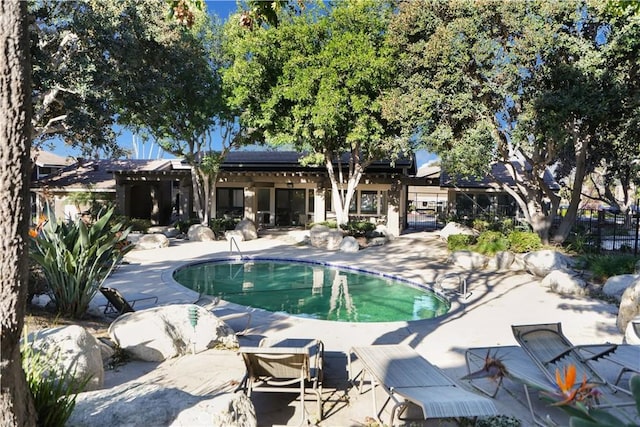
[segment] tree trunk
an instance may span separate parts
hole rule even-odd
[[[336,214],[336,220],[339,225],[348,223],[349,207],[358,185],[363,174],[364,167],[358,164],[355,165],[352,172],[348,177],[347,188],[347,192],[342,192],[337,178],[333,169],[333,164],[329,156],[325,156],[325,163],[332,187],[332,198],[333,208]]]
[[[586,174],[586,165],[587,151],[589,143],[589,138],[581,138],[582,131],[577,124],[573,129],[574,142],[576,162],[576,167],[571,192],[570,203],[566,213],[561,223],[553,237],[553,242],[557,244],[561,244],[565,241],[574,225],[576,218],[582,192],[583,184]]]
[[[28,258],[26,241],[29,215],[28,211],[29,161],[31,112],[31,92],[27,15],[26,2],[15,0],[0,1],[0,111],[0,193],[2,200],[0,204],[0,232],[3,237],[0,261],[0,308],[1,328],[0,345],[1,351],[0,374],[0,426],[33,426],[36,417],[32,399],[21,364],[20,339],[23,327],[26,305]]]

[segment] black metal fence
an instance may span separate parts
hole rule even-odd
[[[577,250],[599,252],[608,251],[632,253],[636,255],[640,254],[640,216],[638,212],[621,213],[604,210],[585,209],[578,211],[569,241]],[[556,219],[556,224],[561,223],[562,213]]]
[[[575,222],[570,235],[567,241],[577,250],[584,252],[627,252],[636,255],[640,254],[640,212],[623,214],[605,210],[586,209],[578,211]],[[437,230],[443,228],[448,219],[447,215],[430,211],[418,211],[410,212],[407,216],[407,225],[409,229],[420,230]],[[556,226],[560,224],[565,212],[561,210],[554,223]],[[473,223],[473,218],[466,217],[464,222]]]

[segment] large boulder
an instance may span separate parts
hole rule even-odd
[[[542,278],[546,277],[551,271],[556,270],[568,269],[572,264],[571,260],[565,255],[559,252],[552,250],[541,250],[526,254],[523,258],[527,271],[536,276]]]
[[[625,333],[628,323],[634,318],[640,315],[640,279],[627,288],[622,295],[620,302],[619,310],[617,318],[617,326],[620,332]]]
[[[317,224],[313,226],[310,230],[310,234],[309,234],[311,246],[318,248],[326,248],[328,238],[331,228],[324,225]]]
[[[188,230],[187,235],[188,240],[193,241],[212,241],[216,239],[214,232],[208,227],[201,224],[195,224],[190,226]]]
[[[176,228],[172,226],[153,226],[148,228],[146,231],[149,234],[162,234],[169,238],[173,238],[177,237],[180,233],[180,231]]]
[[[342,231],[335,229],[331,229],[327,235],[327,239],[326,250],[337,250],[340,248],[344,235]]]
[[[254,222],[249,219],[244,218],[236,225],[235,230],[240,230],[243,235],[245,241],[253,240],[258,238],[258,234],[256,226]]]
[[[245,240],[245,236],[241,230],[226,230],[224,234],[226,240],[231,241],[232,239],[236,241],[236,242],[240,242]]]
[[[632,285],[637,281],[640,281],[640,274],[626,274],[624,275],[619,275],[610,277],[605,283],[602,289],[602,291],[605,295],[616,298],[619,302],[625,290]]]
[[[104,372],[101,348],[98,340],[83,327],[76,325],[44,329],[29,334],[26,338],[34,350],[41,352],[56,360],[61,372],[70,373],[75,378],[81,380],[89,378],[85,390],[93,390],[100,389],[104,382]]]
[[[347,236],[342,239],[339,249],[342,252],[350,253],[354,253],[359,251],[359,244],[355,237],[351,236]]]
[[[235,348],[239,345],[234,331],[221,320],[204,308],[191,304],[182,304],[157,307],[125,314],[117,318],[110,326],[108,331],[112,340],[136,359],[148,361],[161,361],[194,351],[199,352],[209,348],[220,346],[227,348]],[[190,320],[192,309],[197,315],[197,325],[193,327]]]
[[[454,235],[461,234],[467,235],[478,236],[479,235],[478,231],[470,227],[454,222],[450,222],[438,233],[443,240],[447,240],[450,235]]]
[[[487,265],[488,268],[493,270],[500,271],[510,270],[516,258],[514,253],[510,251],[500,251],[490,258]]]
[[[179,389],[151,383],[134,382],[103,390],[79,394],[76,399],[76,405],[66,425],[70,427],[115,426],[188,426],[251,427],[258,426],[254,407],[249,398],[243,393],[221,393],[214,396],[207,395],[201,396],[186,392]]]
[[[587,294],[587,283],[573,272],[569,270],[553,270],[541,281],[541,285],[548,288],[552,291],[559,294],[564,295],[583,296]]]
[[[463,268],[469,270],[483,269],[487,263],[487,257],[479,253],[466,250],[452,252],[449,256],[447,262]]]
[[[147,234],[140,236],[135,245],[137,249],[145,250],[161,248],[168,247],[170,243],[169,239],[163,234],[153,233],[155,234]]]

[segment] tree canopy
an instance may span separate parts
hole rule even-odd
[[[124,153],[117,143],[113,125],[126,126],[139,123],[149,109],[156,108],[159,93],[166,94],[179,89],[178,79],[187,77],[185,68],[193,62],[193,43],[186,43],[187,35],[184,26],[168,17],[168,6],[163,0],[126,0],[118,2],[88,1],[55,1],[44,0],[29,2],[29,10],[34,18],[30,28],[33,71],[33,140],[36,147],[56,137],[87,155],[107,154],[116,157]]]
[[[223,81],[229,92],[228,103],[237,111],[241,126],[254,130],[254,137],[275,146],[289,146],[308,154],[306,161],[326,166],[332,185],[332,195],[338,221],[347,222],[345,208],[349,203],[365,167],[373,161],[385,158],[392,160],[409,149],[408,138],[400,138],[400,127],[398,121],[383,117],[380,97],[395,78],[396,66],[394,50],[386,44],[385,33],[392,10],[390,3],[372,1],[340,2],[327,10],[321,3],[306,8],[303,14],[284,11],[276,26],[264,26],[248,29],[227,23],[224,49],[229,55],[229,67],[223,71]],[[348,160],[343,172],[341,161],[345,155]]]
[[[496,182],[515,199],[530,225],[547,241],[560,200],[555,184],[567,185],[572,203],[564,224],[553,237],[559,243],[566,237],[579,202],[584,178],[600,161],[599,147],[613,134],[606,132],[613,92],[606,88],[604,46],[608,45],[607,32],[612,28],[603,23],[602,12],[594,2],[478,2],[458,1],[442,2],[425,0],[402,2],[389,30],[391,42],[401,51],[399,84],[384,103],[390,115],[402,117],[406,132],[415,132],[426,147],[441,156],[444,167],[453,174],[483,176],[490,173],[489,165],[503,162],[515,186],[493,176]],[[555,181],[549,180],[552,171]]]

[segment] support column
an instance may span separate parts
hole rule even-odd
[[[244,187],[244,217],[253,221],[256,222],[256,194],[255,187],[251,186],[252,187]]]
[[[393,182],[388,192],[387,219],[387,225],[386,223],[387,231],[393,236],[399,236],[402,229],[400,216],[404,210],[402,209],[403,203],[406,203],[406,198],[402,190],[403,186],[400,182]]]
[[[325,202],[327,191],[326,193],[326,189],[318,187],[314,193],[314,213],[313,222],[315,223],[324,222],[326,219],[326,206]]]

